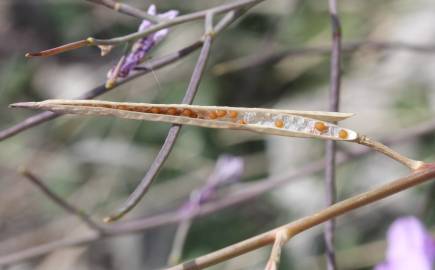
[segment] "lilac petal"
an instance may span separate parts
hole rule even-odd
[[[388,245],[386,255],[386,262],[376,267],[375,270],[403,270],[408,269],[431,270],[435,256],[435,247],[434,240],[430,234],[426,230],[421,222],[416,217],[404,217],[396,220],[389,228],[387,237]]]
[[[164,13],[159,14],[158,16],[160,19],[167,20],[174,19],[177,15],[178,17],[179,11],[175,10],[170,10]]]
[[[147,12],[149,15],[156,16],[157,14],[157,9],[155,5],[153,4],[151,4],[148,9]]]
[[[389,267],[390,266],[386,263],[380,263],[382,264],[378,264],[374,269],[375,270],[394,270],[393,268]]]
[[[169,33],[169,29],[164,29],[160,30],[154,33],[153,38],[154,42],[157,43],[161,42],[167,35]]]
[[[120,70],[119,76],[121,77],[125,77],[139,64],[149,51],[153,48],[155,43],[152,39],[148,38],[140,40],[140,43],[135,44],[135,45],[131,53],[127,55],[127,56]]]
[[[138,65],[142,62],[150,50],[165,38],[169,32],[169,29],[165,28],[158,31],[136,41],[132,47],[131,51],[125,58],[124,62],[121,67],[119,73],[115,75],[123,78],[128,76],[131,71]],[[157,10],[155,5],[150,5],[147,12],[149,14],[164,19],[173,19],[178,15],[178,11],[174,10],[170,10],[166,12],[161,14],[157,14]],[[144,31],[152,26],[152,22],[144,19],[139,27],[138,32]],[[114,71],[116,67],[113,67],[108,73],[108,78],[112,80],[115,76]]]
[[[149,20],[144,19],[139,27],[138,32],[140,32],[144,31],[150,27],[151,25],[152,27],[152,22],[148,21]],[[156,7],[153,3],[152,5],[150,5],[147,12],[149,15],[156,16],[157,12]]]
[[[151,27],[152,25],[152,23],[151,22],[147,20],[143,20],[139,27],[138,32],[142,32]]]
[[[169,29],[167,28],[158,31],[154,33],[154,36],[153,36],[155,43],[159,43],[160,41],[164,39],[169,32]],[[166,12],[158,15],[159,18],[167,20],[173,19],[177,16],[179,12],[176,10],[170,10]]]
[[[215,194],[218,188],[224,185],[239,181],[244,170],[244,162],[242,158],[228,155],[224,155],[219,157],[214,170],[207,181],[207,183],[199,192],[198,198],[200,205],[210,200]]]
[[[195,211],[203,204],[211,200],[215,195],[218,188],[224,185],[240,180],[242,174],[244,169],[244,163],[242,158],[226,155],[224,155],[219,158],[217,162],[214,170],[207,181],[206,185],[199,189],[192,192],[189,201],[181,207],[180,211],[185,215],[191,215]]]
[[[209,178],[208,182],[211,183],[220,185],[239,180],[244,170],[244,162],[242,158],[228,155],[222,155],[218,160],[215,168],[213,174]]]

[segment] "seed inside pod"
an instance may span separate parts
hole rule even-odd
[[[139,112],[146,113],[150,111],[149,108],[145,107],[134,107],[134,111]]]
[[[191,117],[193,113],[190,109],[184,109],[181,114],[182,116]]]
[[[198,116],[198,114],[193,111],[192,112],[192,113],[190,117],[193,118],[197,118]]]
[[[152,107],[150,110],[151,113],[155,114],[159,114],[160,112],[160,108],[156,107]]]
[[[167,113],[169,115],[177,115],[177,110],[178,109],[174,108],[170,107],[172,108],[168,108]]]
[[[315,129],[322,133],[324,133],[328,131],[328,127],[325,123],[321,122],[316,122],[314,126]]]
[[[345,130],[343,129],[339,131],[338,136],[342,139],[347,139],[348,137],[348,132]]]
[[[224,110],[217,110],[216,113],[217,117],[223,117],[228,113]]]
[[[237,118],[238,114],[238,112],[236,111],[231,111],[230,113],[230,117],[233,118]]]
[[[284,121],[280,119],[275,120],[275,123],[274,123],[277,128],[283,128],[284,126]]]
[[[211,119],[216,119],[218,117],[216,113],[215,112],[211,112],[208,114],[208,118]]]

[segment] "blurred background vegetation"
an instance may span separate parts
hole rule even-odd
[[[17,167],[25,166],[33,171],[60,195],[98,219],[113,211],[133,190],[148,169],[167,133],[169,125],[110,118],[65,116],[26,131],[0,143],[0,255],[61,238],[82,235],[87,230],[77,219],[63,212],[17,173]],[[326,110],[328,102],[329,54],[292,55],[257,65],[238,67],[233,60],[259,58],[289,49],[317,46],[328,48],[330,41],[330,24],[326,1],[308,0],[269,0],[254,8],[219,36],[213,44],[211,58],[194,104],[269,107],[309,110]],[[35,112],[9,109],[8,104],[20,101],[33,101],[54,98],[74,98],[105,81],[107,71],[116,63],[122,52],[120,48],[102,58],[96,48],[85,48],[48,58],[24,59],[25,52],[46,49],[90,36],[108,38],[136,31],[140,21],[85,1],[59,0],[1,0],[0,8],[0,128],[7,128]],[[379,139],[394,136],[433,118],[435,98],[435,54],[403,50],[374,50],[363,47],[344,55],[344,78],[341,98],[343,111],[356,113],[355,117],[345,121],[343,125]],[[229,188],[238,190],[248,183],[295,170],[323,157],[324,142],[304,139],[281,138],[241,132],[184,127],[172,154],[144,200],[127,218],[131,219],[180,207],[188,198],[191,190],[203,185],[220,154],[228,153],[244,157],[246,167],[242,182]],[[195,221],[188,237],[183,257],[187,259],[221,248],[313,212],[324,207],[323,174],[301,177],[274,191],[234,208],[221,211]],[[416,215],[431,227],[435,222],[434,202],[435,185],[429,183],[339,218],[337,229],[337,248],[339,269],[369,269],[384,258],[382,242],[387,226],[399,215]],[[365,0],[339,1],[344,41],[396,41],[433,46],[435,42],[435,2],[431,0]],[[21,263],[7,269],[154,269],[165,264],[173,239],[175,226],[165,226],[139,234],[95,242],[89,246],[58,251],[42,258]],[[106,100],[163,103],[179,103],[184,93],[198,53],[194,53],[183,60],[128,83],[101,97]],[[338,198],[344,198],[406,174],[405,168],[378,154],[373,154],[338,167]],[[284,253],[281,269],[323,269],[323,247],[322,228],[317,227],[290,241]],[[198,39],[202,33],[202,22],[191,22],[173,28],[166,41],[151,53],[153,58],[176,50]],[[433,133],[392,146],[397,150],[420,160],[434,160],[435,138]],[[217,5],[223,1],[160,1],[128,0],[129,4],[145,9],[153,2],[159,10],[178,9],[183,14]],[[212,269],[263,269],[270,249],[265,248],[221,264]],[[339,144],[342,150],[362,147]]]

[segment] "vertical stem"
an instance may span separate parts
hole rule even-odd
[[[176,231],[172,249],[168,258],[168,266],[176,265],[181,260],[185,242],[192,223],[192,219],[189,217],[184,219],[179,223],[179,224]]]
[[[337,5],[337,0],[328,0],[332,31],[332,42],[330,68],[330,84],[329,107],[329,111],[339,111],[339,101],[341,82],[341,24],[338,16]],[[326,141],[325,176],[325,182],[326,202],[328,206],[334,204],[336,200],[335,166],[336,160],[336,141]],[[328,270],[336,270],[336,266],[334,246],[334,239],[335,223],[334,218],[325,223],[324,234],[326,251],[327,267]]]
[[[171,152],[181,129],[181,125],[173,125],[170,129],[163,145],[153,163],[140,183],[122,206],[112,215],[104,219],[105,222],[110,222],[115,221],[121,218],[135,207],[148,190]],[[212,38],[210,35],[206,35],[197,63],[194,70],[187,90],[183,98],[182,103],[187,104],[191,104],[197,92],[206,64],[211,48]]]

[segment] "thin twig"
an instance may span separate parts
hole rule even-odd
[[[33,247],[16,252],[0,257],[0,266],[10,265],[27,259],[34,258],[38,257],[62,248],[66,247],[81,246],[86,245],[92,242],[104,237],[105,236],[94,232],[90,235],[80,237],[72,239],[64,239]]]
[[[62,198],[49,189],[38,177],[28,170],[23,168],[19,172],[37,187],[50,199],[56,204],[68,212],[76,216],[91,228],[101,234],[105,234],[105,228],[100,225],[96,223],[84,212],[78,209],[74,206],[70,204]]]
[[[212,72],[218,76],[254,67],[259,67],[265,65],[271,65],[276,63],[287,57],[302,57],[331,54],[331,45],[320,45],[315,46],[302,48],[292,48],[279,52],[260,55],[253,55],[231,60],[218,64],[212,68]],[[361,49],[365,49],[377,51],[388,50],[400,50],[409,51],[414,53],[427,54],[431,54],[435,53],[435,45],[419,45],[402,42],[374,41],[367,40],[369,41],[361,41],[347,42],[342,44],[342,53],[351,53]]]
[[[168,266],[174,265],[180,262],[181,257],[182,259],[182,254],[185,242],[192,223],[192,220],[190,216],[189,217],[184,219],[178,224],[174,239],[172,246],[171,251],[168,257]],[[193,213],[193,215],[198,215],[195,213]]]
[[[90,46],[93,44],[89,41],[87,40],[82,40],[70,43],[54,48],[38,52],[29,52],[25,54],[25,57],[29,58],[34,57],[46,57],[56,55],[64,52],[69,51],[88,46]]]
[[[410,169],[412,170],[416,170],[420,168],[420,167],[424,165],[424,162],[416,160],[411,159],[399,153],[379,142],[368,137],[364,135],[359,135],[357,141],[357,143],[370,147],[372,149],[384,154],[385,155],[401,163],[406,166]]]
[[[154,23],[158,23],[162,20],[157,17],[158,16],[153,16],[142,10],[131,6],[127,4],[118,2],[113,0],[86,0],[95,4],[99,4],[114,10],[121,13],[141,19],[144,19],[150,21]]]
[[[120,37],[109,39],[97,39],[93,37],[90,37],[84,40],[67,44],[40,52],[35,52],[27,53],[26,56],[49,56],[83,47],[88,46],[105,46],[109,45],[116,46],[123,43],[137,40],[157,31],[177,25],[199,19],[204,19],[209,13],[218,14],[226,13],[235,10],[251,7],[265,0],[239,0],[234,2],[225,4],[204,10],[180,16],[170,20],[166,20],[152,26],[145,30],[140,32],[136,32]],[[75,43],[80,43],[78,48]]]
[[[44,244],[32,247],[0,257],[0,265],[6,265],[33,258],[46,254],[59,249],[72,246],[85,245],[100,239],[108,237],[112,237],[141,232],[149,229],[171,224],[176,224],[185,219],[185,216],[180,214],[180,210],[129,221],[117,223],[107,227],[108,234],[98,236],[95,234],[74,239],[59,240]],[[252,200],[265,193],[289,183],[289,181],[301,178],[304,176],[320,172],[324,167],[324,161],[320,160],[311,163],[295,171],[285,174],[257,181],[253,184],[246,186],[240,191],[224,197],[222,199],[202,205],[192,218],[200,217]],[[422,123],[414,127],[407,128],[405,132],[396,134],[393,136],[387,136],[383,142],[388,145],[400,143],[431,133],[435,130],[435,120]],[[343,155],[338,156],[337,163],[341,164],[374,152],[369,148],[359,148],[358,150],[348,151]]]
[[[329,106],[329,111],[339,111],[339,102],[341,83],[341,23],[338,15],[337,0],[328,0],[332,32],[332,41],[330,67],[330,83]],[[336,202],[336,184],[335,180],[336,158],[336,141],[327,141],[325,151],[325,182],[326,204],[327,206],[332,205]],[[337,267],[335,257],[334,243],[335,225],[335,219],[330,219],[325,223],[324,232],[324,238],[325,240],[327,268],[329,270],[335,270]]]
[[[380,200],[407,189],[431,180],[435,177],[435,164],[428,164],[424,169],[413,172],[408,176],[401,178],[372,190],[352,197],[342,201],[311,215],[277,228],[235,244],[231,245],[219,250],[197,258],[179,265],[171,267],[166,270],[196,270],[205,268],[230,259],[240,255],[273,243],[275,240],[275,234],[279,231],[286,230],[289,236],[292,237],[302,232],[333,218],[337,217],[361,207]]]
[[[163,145],[162,145],[161,149],[144,177],[134,191],[128,198],[122,207],[116,212],[105,219],[105,222],[110,222],[120,218],[134,208],[147,191],[163,165],[171,151],[181,128],[181,125],[173,125],[170,129]],[[187,90],[182,102],[186,104],[191,104],[198,89],[201,78],[204,71],[205,65],[208,58],[213,38],[213,36],[224,29],[240,16],[248,9],[255,5],[254,2],[237,13],[238,17],[232,10],[224,16],[218,23],[219,29],[214,30],[214,34],[210,33],[206,33],[203,39],[203,46],[201,52],[194,70]],[[217,13],[214,9],[205,14],[208,16]]]
[[[112,222],[119,219],[134,208],[149,189],[152,183],[171,152],[181,129],[181,125],[173,125],[170,129],[164,143],[161,148],[161,149],[144,177],[134,191],[128,198],[124,204],[113,214],[104,219],[105,222]],[[211,35],[206,35],[197,63],[194,70],[188,87],[185,95],[183,98],[182,103],[187,104],[191,104],[198,90],[199,86],[206,64],[208,57],[209,57],[212,40]]]
[[[202,46],[203,40],[201,39],[173,53],[167,55],[143,65],[141,70],[133,75],[118,82],[113,88],[109,89],[102,85],[99,86],[87,92],[77,99],[91,99],[105,93],[110,90],[122,85],[127,82],[135,79],[152,71],[166,66],[188,55]],[[43,112],[30,117],[19,123],[9,128],[0,131],[0,142],[30,128],[56,118],[62,115],[49,112]],[[235,11],[233,10],[227,13],[217,24],[214,31],[216,36],[238,18],[244,14],[249,9],[256,5],[252,4],[242,9]]]
[[[166,66],[173,63],[200,48],[203,43],[202,41],[196,41],[190,45],[185,47],[177,52],[171,53],[160,58],[153,60],[146,64],[142,65],[144,69],[127,78],[120,81],[112,88],[106,88],[104,84],[96,87],[93,89],[78,97],[78,99],[91,99],[95,97],[99,96],[126,83],[150,72]],[[50,112],[43,112],[30,117],[19,123],[9,128],[0,131],[0,141],[4,140],[30,128],[38,125],[61,116],[62,115]]]
[[[248,6],[252,6],[266,0],[239,0],[231,3],[224,4],[219,6],[196,12],[177,17],[171,20],[165,21],[155,25],[145,30],[146,31],[132,33],[127,35],[115,38],[109,39],[96,39],[91,37],[86,39],[94,45],[117,45],[124,42],[129,41],[133,41],[146,36],[159,30],[195,20],[204,18],[210,13],[217,15]]]
[[[215,74],[220,75],[231,72],[250,67],[259,66],[269,63],[274,63],[287,56],[303,56],[330,53],[330,46],[320,46],[310,48],[292,49],[279,53],[260,58],[256,57],[248,57],[227,62],[217,65],[213,68]],[[343,52],[352,52],[361,48],[367,48],[377,50],[406,50],[418,53],[435,53],[435,46],[427,46],[410,44],[399,42],[384,42],[367,41],[363,42],[348,43],[343,45]],[[143,66],[142,71],[116,84],[119,86],[126,82],[148,73],[153,70],[166,66],[180,59],[201,47],[203,41],[198,41],[174,53],[158,59],[149,64]],[[50,112],[43,112],[30,117],[20,123],[15,125],[0,132],[0,141],[6,139],[27,129],[58,117],[60,115]],[[84,95],[77,99],[91,99],[108,91],[101,85],[88,92]],[[232,22],[235,12],[233,11],[226,14],[216,26],[215,33],[221,32],[223,23],[227,21]]]

